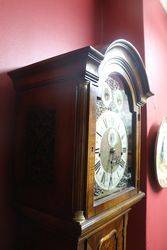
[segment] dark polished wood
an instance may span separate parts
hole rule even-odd
[[[140,169],[141,125],[141,110],[147,99],[151,95],[144,67],[138,53],[132,45],[122,39],[111,44],[108,49],[111,53],[112,64],[116,66],[118,72],[125,79],[131,102],[131,108],[133,113],[135,137],[133,146],[135,150],[134,179],[134,186],[123,191],[116,195],[111,195],[99,200],[94,200],[94,169],[95,159],[96,105],[99,80],[98,68],[105,56],[90,46],[62,55],[10,72],[9,75],[13,81],[17,96],[16,111],[16,127],[14,164],[15,182],[15,191],[14,204],[18,213],[19,220],[18,231],[18,244],[15,249],[36,250],[52,249],[103,250],[112,249],[121,250],[126,248],[126,233],[128,214],[131,207],[142,199],[144,195],[140,190]]]

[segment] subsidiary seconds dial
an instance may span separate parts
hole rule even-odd
[[[108,110],[101,114],[101,115],[98,119],[96,125],[96,139],[95,162],[95,180],[99,187],[105,190],[111,190],[116,187],[119,182],[123,176],[127,163],[127,158],[128,146],[126,130],[122,120],[119,115],[114,112]]]

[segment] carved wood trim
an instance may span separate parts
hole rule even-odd
[[[129,42],[123,39],[119,39],[115,41],[107,48],[107,49],[105,54],[112,53],[114,59],[115,58],[122,58],[121,62],[122,61],[125,65],[125,63],[129,65],[129,69],[134,73],[132,74],[136,77],[137,83],[138,84],[134,86],[135,90],[139,97],[138,102],[142,105],[146,104],[146,99],[151,96],[153,95],[153,94],[150,89],[145,69],[144,64],[140,55],[134,46]]]
[[[124,220],[123,224],[124,222],[123,231],[123,250],[126,250],[126,236],[127,232],[128,218],[128,211],[124,216]]]
[[[92,47],[89,47],[88,57],[86,62],[86,66],[84,78],[84,83],[82,78],[80,79],[78,84],[76,88],[76,109],[75,120],[76,118],[75,125],[76,123],[75,132],[75,149],[76,147],[74,158],[73,181],[73,194],[72,209],[74,216],[75,220],[79,222],[83,222],[85,214],[86,206],[86,200],[87,196],[86,192],[87,178],[87,165],[86,167],[87,162],[88,140],[87,136],[88,126],[88,117],[90,97],[90,86],[92,83],[95,84],[98,82],[98,67],[104,56],[99,52]],[[78,217],[78,214],[83,215]]]
[[[109,240],[110,241],[113,237],[114,237],[116,248],[117,250],[118,240],[117,233],[118,235],[118,233],[116,229],[113,230],[109,233],[103,237],[101,239],[98,245],[98,246],[97,250],[101,250],[104,245],[105,245],[106,249],[107,249],[106,243],[107,245]]]
[[[117,219],[120,215],[125,214],[130,208],[132,206],[137,203],[143,198],[145,194],[141,192],[140,192],[131,198],[123,202],[122,202],[118,205],[105,211],[105,212],[98,214],[98,215],[87,220],[81,224],[81,229],[82,233],[81,238],[86,238],[84,237],[92,235],[94,229],[94,232],[99,230],[99,228],[102,228],[113,219]]]
[[[76,118],[75,125],[76,123],[75,134],[75,147],[76,149],[74,157],[73,184],[73,200],[72,204],[73,208],[74,218],[76,218],[75,214],[76,215],[77,211],[83,211],[83,206],[85,198],[85,194],[84,196],[85,191],[84,186],[85,172],[86,168],[85,166],[86,160],[86,156],[85,151],[87,144],[86,132],[87,128],[87,112],[88,108],[89,90],[89,82],[85,82],[84,84],[80,84],[76,89]]]

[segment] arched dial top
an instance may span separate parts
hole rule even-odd
[[[107,49],[104,56],[104,60],[102,61],[100,66],[99,69],[99,77],[100,79],[105,77],[105,75],[109,73],[107,72],[114,73],[118,73],[116,72],[122,73],[122,74],[129,83],[129,81],[133,82],[132,86],[128,86],[131,88],[133,100],[133,105],[142,106],[146,103],[147,98],[153,95],[153,94],[150,90],[148,81],[144,65],[142,59],[139,54],[135,47],[129,42],[125,40],[121,39],[114,41]]]

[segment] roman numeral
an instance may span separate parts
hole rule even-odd
[[[101,164],[100,165],[100,161],[98,161],[95,165],[95,170],[96,174],[99,172]]]
[[[122,153],[126,153],[127,148],[122,148]]]
[[[102,136],[100,133],[96,132],[101,138]]]
[[[98,149],[95,149],[95,154],[99,154],[99,152],[100,148],[96,148]]]
[[[113,181],[112,180],[112,175],[110,175],[109,188],[111,186]]]
[[[123,159],[119,159],[121,160],[117,163],[123,168],[124,168],[125,162]]]
[[[105,180],[106,176],[105,177],[105,172],[103,172],[102,179],[101,178],[101,183],[105,184]]]

